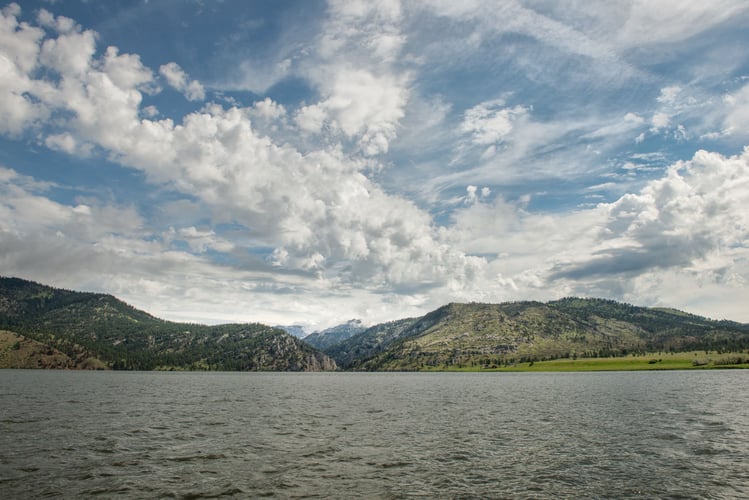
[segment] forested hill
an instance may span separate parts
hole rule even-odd
[[[400,370],[445,369],[457,367],[497,367],[520,362],[578,357],[605,357],[651,352],[674,352],[705,349],[727,352],[749,349],[749,325],[728,321],[716,321],[671,309],[638,307],[609,300],[569,298],[547,303],[533,302],[519,302],[499,304],[449,304],[418,318],[412,318],[375,326],[325,350],[344,368],[364,370]]]
[[[448,304],[420,317],[403,319],[376,325],[325,348],[325,354],[278,328],[257,324],[230,324],[214,326],[169,322],[132,307],[110,295],[62,290],[16,278],[0,278],[0,367],[95,368],[134,369],[272,370],[313,371],[341,368],[359,370],[400,370],[449,369],[467,367],[495,368],[524,362],[564,358],[622,356],[635,353],[704,350],[731,352],[749,349],[749,325],[728,321],[717,321],[671,309],[638,307],[609,300],[570,298],[545,303],[528,301],[499,304]],[[319,342],[351,335],[350,328],[343,335],[335,328],[331,335],[320,335]],[[361,328],[359,322],[349,322],[348,327]]]
[[[55,365],[46,365],[44,359],[23,362],[42,367],[101,367],[138,370],[171,369],[315,371],[336,369],[335,363],[326,355],[281,330],[260,324],[232,324],[212,326],[164,321],[137,309],[110,295],[63,290],[16,278],[0,278],[0,329],[12,332],[14,336],[4,335],[0,344],[0,364],[11,357],[8,351],[20,351],[30,340],[45,346],[48,353],[61,353],[70,358],[63,363],[56,357]]]

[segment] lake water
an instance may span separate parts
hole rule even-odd
[[[749,492],[749,371],[473,374],[331,373],[188,373],[84,372],[1,370],[0,375],[0,498],[80,497],[125,498],[298,498],[747,498]]]

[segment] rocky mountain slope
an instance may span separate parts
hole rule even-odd
[[[47,345],[14,333],[6,331],[0,331],[0,367],[30,369],[35,368],[58,369],[94,369],[105,368],[105,365],[95,358],[85,357],[80,359],[72,358],[64,353]]]
[[[159,369],[263,370],[316,371],[336,369],[335,362],[324,354],[281,330],[260,324],[233,324],[210,326],[164,321],[132,307],[110,295],[62,290],[15,278],[0,278],[0,329],[19,334],[44,346],[49,350],[58,351],[70,358],[65,367],[101,367],[144,370]]]
[[[414,370],[447,367],[479,366],[492,367],[519,362],[570,357],[620,356],[635,353],[704,349],[730,351],[749,348],[749,325],[726,321],[716,321],[674,310],[638,307],[607,300],[569,298],[548,303],[522,302],[499,304],[448,304],[420,318],[413,318],[375,326],[341,343],[325,349],[344,368],[364,370]]]
[[[347,322],[318,332],[314,332],[304,338],[305,342],[318,349],[323,350],[329,347],[342,342],[366,330],[361,321],[354,319]]]

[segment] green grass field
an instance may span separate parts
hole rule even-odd
[[[735,354],[731,353],[721,354],[711,352],[707,354],[703,351],[694,351],[679,353],[658,353],[623,357],[595,358],[562,359],[547,361],[538,361],[531,363],[524,363],[496,368],[484,368],[479,366],[447,367],[435,367],[428,371],[495,372],[560,372],[583,371],[627,371],[650,370],[680,370],[703,369],[749,369],[749,354],[743,353]]]

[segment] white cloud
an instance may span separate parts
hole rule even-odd
[[[159,112],[157,107],[153,105],[149,105],[149,106],[144,107],[140,110],[144,116],[148,118],[153,118],[157,116],[158,116]]]
[[[479,190],[478,186],[470,185],[466,187],[466,195],[463,200],[463,204],[470,205],[486,198],[491,194],[490,188],[484,187]]]
[[[256,102],[253,105],[255,115],[267,120],[278,120],[286,115],[285,107],[266,97],[264,100]]]
[[[131,54],[124,54],[120,55],[118,49],[110,46],[106,49],[103,62],[103,69],[111,81],[118,87],[123,90],[136,89],[142,90],[149,93],[158,91],[152,86],[154,79],[151,70],[143,66],[139,56]]]
[[[406,102],[407,94],[403,82],[386,75],[375,75],[365,70],[339,70],[334,77],[332,85],[329,90],[331,94],[327,99],[317,104],[303,108],[297,116],[297,122],[304,130],[319,132],[325,123],[334,130],[339,130],[349,138],[358,138],[358,143],[362,151],[369,156],[387,152],[390,141],[396,137],[398,122],[404,115],[403,108]]]
[[[651,120],[652,127],[652,131],[656,132],[669,126],[670,122],[670,118],[668,114],[661,112],[655,112]]]
[[[43,262],[33,278],[77,288],[88,278],[131,301],[147,290],[164,313],[190,318],[198,308],[215,318],[246,319],[249,313],[276,323],[314,317],[330,322],[341,309],[374,321],[420,312],[450,300],[546,299],[571,294],[591,294],[680,305],[695,303],[684,291],[694,287],[708,304],[711,294],[745,302],[747,274],[746,153],[732,158],[702,152],[653,181],[654,165],[633,160],[649,133],[687,142],[713,124],[722,131],[714,137],[741,138],[749,128],[749,86],[730,92],[720,104],[697,80],[687,83],[661,78],[654,88],[644,77],[638,83],[653,100],[605,108],[582,101],[601,97],[594,88],[641,75],[627,63],[643,43],[680,40],[729,19],[708,7],[675,7],[685,18],[669,20],[666,32],[636,41],[630,19],[658,19],[649,6],[635,3],[628,22],[629,2],[618,2],[609,9],[563,1],[557,6],[512,2],[373,3],[332,2],[319,34],[292,57],[284,55],[266,85],[288,76],[301,77],[314,89],[308,102],[279,102],[266,97],[247,107],[210,104],[184,116],[162,119],[155,99],[165,81],[191,99],[205,99],[205,89],[175,63],[163,64],[156,75],[137,55],[120,53],[113,47],[97,51],[95,35],[66,18],[39,12],[36,27],[18,22],[18,5],[3,9],[0,30],[0,134],[25,135],[36,144],[69,154],[103,154],[112,162],[143,172],[147,181],[181,199],[154,208],[148,222],[136,209],[80,197],[65,205],[46,196],[42,184],[1,168],[0,262],[6,272],[34,269],[34,262]],[[611,172],[629,158],[627,179],[641,184],[615,202],[561,213],[533,211],[527,207],[554,205],[553,197],[536,201],[536,182],[568,181],[587,197],[594,191],[625,192]],[[459,78],[476,61],[493,71],[485,55],[499,47],[518,50],[526,36],[534,41],[510,68],[484,92],[444,93],[441,79]],[[565,84],[574,90],[543,99],[510,87],[517,81],[548,84],[555,71],[539,71],[556,58],[593,67],[595,76],[575,72]],[[451,73],[440,66],[446,60],[464,62],[463,56],[475,58]],[[425,34],[419,16],[426,13],[426,20],[447,29]],[[399,194],[422,189],[425,194],[418,204]],[[443,187],[449,187],[450,206],[438,204]],[[513,203],[503,200],[504,189],[516,191]],[[510,95],[519,106],[489,97]],[[574,94],[585,98],[555,103]],[[216,221],[233,226],[230,234]]]
[[[505,107],[504,100],[492,100],[475,106],[467,110],[464,114],[464,118],[460,128],[462,132],[471,134],[471,140],[474,144],[485,146],[500,143],[512,132],[514,122],[523,119],[527,114],[527,109],[521,106]]]
[[[614,78],[627,79],[639,73],[626,60],[617,54],[615,45],[610,38],[597,32],[601,25],[610,23],[609,17],[618,15],[618,8],[597,9],[587,5],[583,8],[576,2],[561,4],[557,11],[550,5],[542,5],[519,1],[494,2],[477,0],[458,4],[449,0],[431,0],[423,4],[429,14],[461,23],[461,28],[468,25],[469,33],[463,33],[453,57],[461,57],[462,52],[474,53],[483,41],[495,39],[502,35],[515,33],[530,37],[545,45],[568,54],[589,58],[596,63],[587,65],[588,69],[613,81]],[[535,51],[532,58],[516,58],[515,63],[539,69],[544,63],[555,64],[554,59],[538,61],[539,52]],[[444,50],[456,40],[437,41],[438,50]],[[572,23],[581,19],[585,19],[584,23]],[[596,21],[590,22],[592,16]]]
[[[167,235],[167,239],[178,238],[184,240],[193,252],[205,253],[209,248],[224,253],[232,251],[235,247],[234,243],[220,237],[212,230],[199,230],[194,226],[189,226],[175,231],[172,227]]]
[[[294,117],[295,123],[303,130],[308,132],[319,133],[321,132],[327,118],[327,113],[323,106],[317,105],[309,105],[301,108]]]
[[[613,138],[618,139],[630,133],[639,129],[643,125],[645,120],[640,116],[631,112],[625,114],[623,120],[619,117],[609,120],[601,120],[599,124],[595,124],[595,129],[580,136],[585,139],[591,139],[596,140]]]
[[[0,169],[6,175],[0,175],[0,190],[2,201],[0,207],[3,223],[0,228],[6,236],[14,236],[7,242],[10,246],[16,238],[22,241],[27,238],[49,238],[52,234],[57,241],[64,240],[80,249],[101,242],[115,233],[126,238],[140,234],[143,226],[143,219],[130,207],[94,206],[83,203],[72,205],[63,205],[44,196],[49,186],[21,176],[11,169]],[[11,261],[12,255],[7,253],[5,262],[8,266]],[[51,249],[40,248],[38,253],[51,252]],[[22,252],[22,248],[13,248],[13,252]],[[22,253],[15,257],[27,259]],[[39,266],[43,266],[43,261],[39,261]],[[26,248],[31,254],[33,249]]]
[[[32,124],[48,116],[45,106],[29,98],[27,93],[33,85],[30,73],[36,68],[40,49],[39,42],[44,35],[43,30],[17,21],[16,16],[20,15],[20,7],[14,2],[0,11],[0,91],[4,97],[0,101],[0,133],[17,134]]]
[[[483,264],[482,259],[468,256],[446,245],[428,214],[403,198],[390,195],[360,172],[372,164],[347,157],[339,147],[301,153],[289,144],[280,146],[254,130],[249,118],[260,113],[271,119],[283,110],[269,100],[249,108],[224,108],[214,103],[184,117],[179,125],[168,119],[156,121],[141,117],[150,113],[141,109],[143,86],[151,83],[152,76],[138,58],[109,48],[101,59],[94,58],[94,33],[75,31],[43,41],[43,64],[66,74],[61,82],[34,80],[34,87],[45,90],[35,96],[60,117],[55,123],[57,130],[45,137],[49,146],[72,153],[79,144],[93,144],[108,153],[109,159],[144,172],[152,182],[162,183],[201,200],[218,218],[230,218],[250,229],[255,244],[274,246],[288,269],[320,272],[322,277],[338,282],[356,281],[399,286],[469,286]],[[330,126],[357,140],[365,155],[385,151],[405,105],[405,90],[388,73],[377,77],[364,69],[338,72],[328,97],[316,106],[325,110]],[[196,251],[211,247],[224,251],[229,249],[225,242],[211,243],[206,235],[180,234]],[[159,72],[174,86],[184,89],[188,78],[175,63],[162,66]],[[365,7],[366,15],[382,12]],[[396,15],[389,10],[384,16]]]
[[[616,34],[617,42],[627,47],[638,46],[649,44],[679,42],[733,18],[746,15],[749,8],[746,3],[739,0],[720,0],[709,2],[673,2],[669,0],[635,0],[630,3],[629,11],[626,21]]]
[[[682,90],[681,86],[676,85],[672,86],[661,88],[661,93],[657,100],[659,102],[664,104],[671,105],[675,104],[677,97]]]
[[[77,29],[58,33],[60,34],[55,38],[48,38],[42,43],[39,61],[44,66],[57,72],[65,78],[80,78],[89,68],[95,49],[95,33],[89,30],[83,31]]]
[[[577,279],[593,275],[641,274],[654,269],[685,268],[698,268],[717,255],[733,253],[741,247],[744,253],[749,245],[749,216],[744,207],[749,201],[749,152],[731,158],[700,150],[690,162],[680,162],[669,168],[665,177],[651,182],[638,194],[627,194],[614,203],[605,206],[608,213],[606,224],[601,231],[600,240],[591,254],[578,263],[560,267],[558,275]]]
[[[166,79],[168,84],[177,90],[183,93],[188,100],[193,101],[205,100],[205,91],[201,83],[196,80],[190,80],[187,75],[177,63],[171,62],[160,67],[159,71],[162,76]]]
[[[477,187],[472,185],[470,185],[466,187],[466,192],[465,203],[467,204],[474,203],[477,199]]]
[[[58,150],[70,154],[75,154],[77,151],[77,141],[73,136],[67,133],[61,134],[53,134],[46,137],[45,144],[48,148]]]
[[[69,33],[80,29],[76,24],[74,20],[64,16],[55,16],[45,9],[41,9],[38,14],[38,21],[41,26],[53,29],[62,34]]]
[[[320,55],[329,60],[336,59],[345,54],[363,56],[367,64],[392,63],[400,52],[405,39],[401,33],[400,26],[403,14],[399,0],[386,0],[378,2],[368,2],[364,0],[331,0],[328,5],[328,18],[319,47]],[[353,41],[356,46],[349,46]]]
[[[299,127],[308,132],[319,133],[323,131],[343,134],[346,139],[355,141],[360,151],[369,156],[387,153],[390,144],[397,136],[399,123],[404,116],[404,109],[408,101],[410,76],[406,71],[396,69],[397,56],[401,52],[405,39],[400,30],[402,12],[398,1],[372,3],[357,0],[352,2],[330,2],[328,17],[317,43],[314,63],[301,69],[305,76],[318,90],[321,96],[319,102],[302,107],[295,116],[295,121]]]
[[[18,4],[13,3],[0,10],[0,48],[8,61],[18,68],[19,73],[26,75],[36,66],[39,52],[39,41],[44,35],[43,30],[25,23],[19,23],[16,18],[21,13]]]
[[[747,320],[739,305],[749,299],[746,285],[749,281],[749,213],[745,208],[749,202],[749,154],[748,150],[740,155],[729,157],[703,151],[699,152],[689,161],[673,164],[662,178],[651,181],[640,192],[626,194],[613,203],[568,213],[528,213],[520,203],[508,203],[499,198],[489,202],[474,202],[454,212],[450,233],[454,245],[468,252],[487,255],[486,276],[500,276],[494,288],[484,284],[497,297],[547,300],[568,295],[601,296],[643,304],[675,306],[709,315]],[[468,195],[475,195],[476,189],[468,189]]]
[[[744,86],[734,93],[723,96],[723,108],[721,111],[723,130],[726,134],[733,135],[746,136],[749,125],[749,84]]]
[[[640,116],[634,113],[628,112],[624,117],[625,122],[628,122],[636,124],[640,124],[644,123],[645,120]]]

